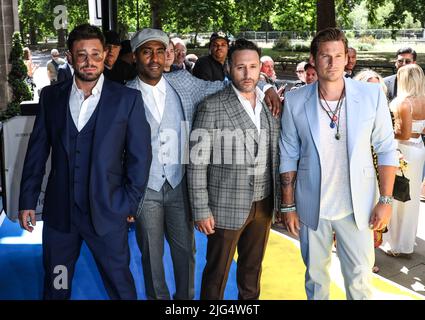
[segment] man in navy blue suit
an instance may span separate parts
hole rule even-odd
[[[66,58],[66,63],[59,66],[58,68],[58,72],[57,81],[60,82],[67,80],[73,77],[74,69],[73,71],[72,62],[72,57],[70,52],[68,50],[65,54]]]
[[[19,220],[22,228],[32,233],[35,222],[35,210],[45,170],[45,164],[51,150],[51,170],[46,189],[43,212],[43,261],[45,273],[43,295],[45,299],[69,299],[71,295],[71,284],[82,241],[86,242],[95,259],[107,292],[111,299],[137,299],[136,291],[133,278],[129,268],[130,257],[128,244],[127,217],[135,214],[146,189],[152,156],[151,149],[150,127],[146,119],[142,99],[139,92],[104,79],[103,71],[106,54],[104,37],[98,28],[86,24],[78,26],[69,34],[68,45],[75,73],[73,78],[43,89],[40,98],[40,108],[28,146],[21,182]],[[62,276],[65,269],[67,277],[58,282],[58,276]]]

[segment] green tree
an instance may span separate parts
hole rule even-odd
[[[8,104],[7,109],[0,114],[0,120],[5,120],[20,114],[20,103],[23,101],[32,99],[32,95],[30,90],[25,80],[27,74],[27,70],[25,65],[23,61],[23,50],[21,36],[19,32],[14,32],[12,39],[12,47],[9,60],[11,64],[11,70],[8,76],[8,82],[12,90],[13,98],[12,96],[12,101]]]
[[[25,40],[28,33],[29,36],[29,44],[35,45],[42,35],[44,30],[43,29],[43,22],[47,19],[42,9],[43,0],[19,0],[19,15],[22,35]]]
[[[377,12],[377,8],[381,7],[390,2],[394,5],[393,9],[384,19],[384,25],[387,27],[398,28],[402,28],[405,21],[408,16],[408,13],[410,13],[412,17],[414,22],[419,22],[424,29],[425,27],[425,1],[421,0],[394,0],[390,1],[386,0],[367,0],[367,7],[369,11],[369,20],[375,23],[378,17]]]
[[[284,0],[281,0],[276,3],[275,13],[272,17],[271,20],[275,29],[278,30],[305,31],[315,31],[315,20],[316,6],[315,1]]]

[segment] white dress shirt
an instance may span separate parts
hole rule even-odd
[[[162,123],[161,122],[165,107],[166,93],[166,81],[162,76],[160,80],[154,87],[144,82],[139,78],[139,87],[142,93],[144,104],[147,107],[158,123]]]
[[[261,112],[263,107],[262,102],[263,101],[265,96],[263,92],[257,87],[255,89],[256,99],[256,103],[255,108],[253,108],[249,100],[245,98],[237,88],[232,84],[232,86],[238,98],[244,109],[247,113],[257,129],[259,134],[260,134],[261,126]]]
[[[86,99],[84,98],[84,94],[83,90],[79,89],[76,84],[74,76],[69,103],[70,110],[72,118],[76,127],[79,132],[82,130],[89,120],[97,106],[100,99],[104,81],[104,77],[102,73],[95,86],[92,90],[91,95]]]

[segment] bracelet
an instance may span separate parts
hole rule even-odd
[[[382,194],[379,198],[379,199],[378,203],[383,204],[387,204],[392,205],[393,203],[393,196],[382,196]]]
[[[294,203],[290,204],[285,204],[281,203],[280,206],[284,208],[288,208],[293,207],[297,204]]]
[[[281,207],[280,209],[280,213],[285,213],[292,212],[296,211],[296,206],[294,205],[290,207]]]

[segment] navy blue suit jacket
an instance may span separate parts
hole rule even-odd
[[[150,127],[146,119],[143,103],[139,92],[105,79],[100,100],[97,106],[98,112],[92,147],[89,194],[91,216],[97,235],[103,235],[123,224],[128,215],[136,213],[138,205],[146,190],[152,156]],[[70,95],[73,79],[43,88],[40,97],[40,111],[36,118],[33,131],[30,138],[25,160],[22,177],[19,204],[20,210],[35,209],[40,192],[43,177],[45,173],[45,165],[51,149],[52,155],[51,170],[47,184],[43,210],[43,219],[46,224],[60,231],[66,232],[70,231],[70,217],[72,205],[70,179],[72,171],[68,164],[69,154],[68,125],[72,119],[68,113]]]
[[[60,65],[58,68],[57,82],[61,82],[69,79],[73,77],[71,70],[68,63],[67,63]]]

